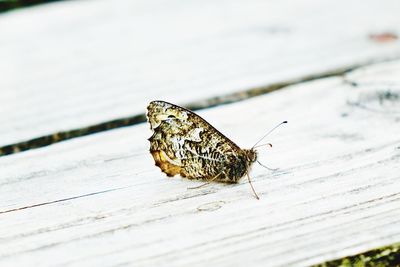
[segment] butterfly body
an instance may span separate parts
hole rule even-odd
[[[257,160],[257,154],[255,150],[251,149],[242,149],[221,133],[199,116],[189,110],[167,102],[161,101],[152,101],[149,105],[147,115],[153,134],[149,139],[150,143],[150,151],[158,167],[169,176],[179,175],[186,178],[229,183],[236,183],[245,175],[249,172],[251,165]]]

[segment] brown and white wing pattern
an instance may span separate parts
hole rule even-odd
[[[154,134],[149,138],[150,144],[150,151],[158,167],[169,176],[174,176],[178,174],[189,179],[202,179],[223,182],[236,182],[247,172],[249,164],[246,157],[246,151],[241,149],[202,118],[194,113],[188,110],[173,104],[162,101],[152,101],[147,108],[147,117]]]

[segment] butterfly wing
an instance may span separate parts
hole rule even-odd
[[[235,182],[244,175],[247,169],[247,162],[242,150],[234,143],[199,116],[189,110],[167,102],[161,101],[154,101],[149,104],[147,115],[153,134],[149,139],[150,143],[150,151],[158,167],[169,176],[174,176],[178,174],[191,179],[203,179],[227,182]]]

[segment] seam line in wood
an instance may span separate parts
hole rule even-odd
[[[100,194],[106,193],[118,190],[124,188],[114,188],[112,189],[104,190],[102,191],[89,193],[81,195],[71,197],[60,199],[50,201],[46,202],[39,203],[27,206],[20,207],[2,211],[0,211],[0,215],[3,214],[12,212],[26,209],[31,208],[47,205],[76,199],[80,198],[87,197]]]
[[[357,69],[371,65],[380,63],[394,61],[400,59],[400,57],[396,56],[379,60],[371,60],[361,64],[357,64],[315,74],[289,80],[285,82],[281,82],[273,83],[269,85],[256,87],[241,91],[197,101],[181,105],[194,111],[237,102],[259,96],[291,86],[315,80],[338,76],[342,76]],[[103,122],[85,127],[58,132],[51,134],[12,144],[7,145],[0,147],[0,157],[47,146],[63,141],[67,140],[114,129],[135,125],[146,121],[146,115],[144,113]]]

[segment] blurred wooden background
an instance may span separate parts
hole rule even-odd
[[[0,150],[3,155],[0,160],[0,265],[5,266],[123,266],[241,266],[247,263],[257,266],[307,266],[345,257],[397,243],[400,239],[400,42],[397,35],[400,31],[399,1],[296,1],[156,1],[100,0],[57,2],[0,14]],[[245,179],[238,185],[213,184],[194,190],[187,189],[202,183],[178,178],[166,178],[155,165],[148,151],[149,128],[143,117],[148,101],[159,99],[198,109],[199,114],[243,148],[250,148],[258,138],[279,122],[286,120],[290,122],[267,138],[275,147],[260,150],[260,160],[268,166],[280,168],[273,172],[254,165],[251,175],[261,200],[255,200]]]

